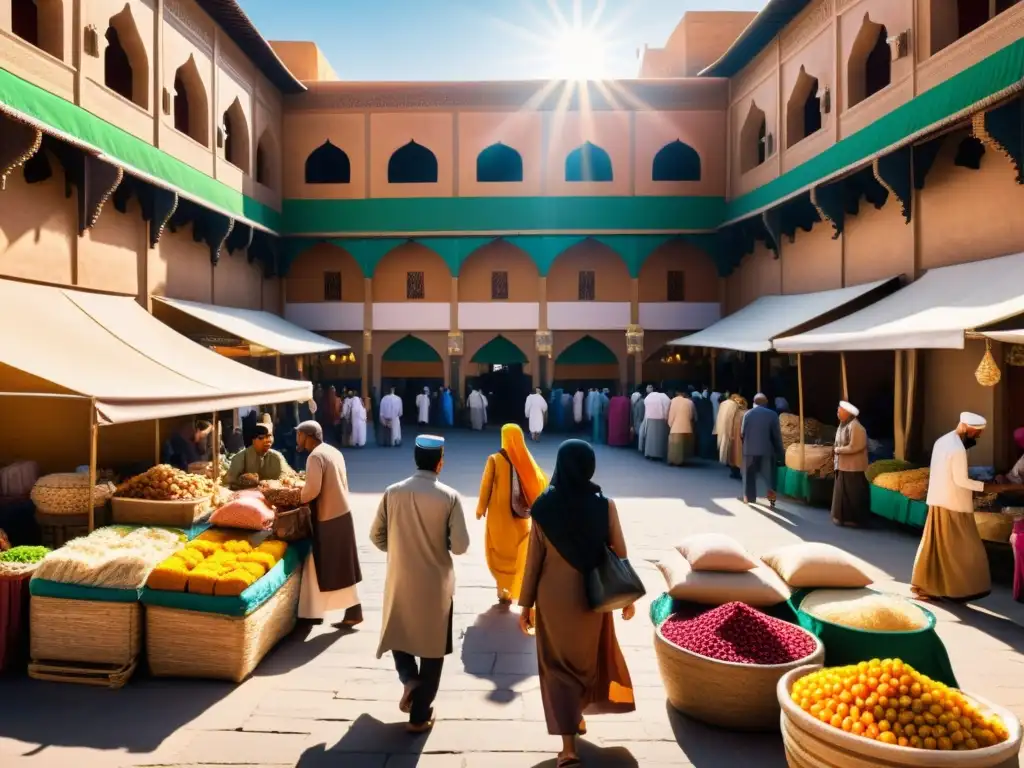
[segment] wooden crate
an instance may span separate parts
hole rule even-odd
[[[29,677],[36,680],[86,685],[116,689],[122,688],[132,677],[138,666],[137,658],[124,665],[107,665],[73,664],[54,662],[33,662],[29,664],[28,673]]]

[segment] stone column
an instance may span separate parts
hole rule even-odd
[[[372,379],[373,375],[372,356],[372,311],[373,305],[372,298],[373,294],[371,278],[364,278],[364,287],[363,346],[360,365],[362,396],[365,400],[371,396],[374,383]]]
[[[548,331],[547,282],[547,278],[543,275],[539,277],[538,292],[539,311],[538,320],[538,331]],[[534,385],[547,389],[550,385],[549,366],[549,354],[539,354],[537,377]]]
[[[632,391],[635,387],[637,382],[642,380],[643,353],[637,354],[629,354],[627,344],[627,393]],[[640,321],[639,316],[639,278],[635,277],[631,279],[630,322],[631,326],[638,326]]]
[[[453,339],[452,334],[459,334],[459,314],[458,310],[459,302],[458,277],[453,275],[452,279],[450,305],[450,326],[449,339]],[[448,363],[445,373],[445,386],[459,390],[459,363],[460,355],[452,355],[452,343],[450,340],[448,348]],[[459,336],[460,342],[461,346],[461,336]]]

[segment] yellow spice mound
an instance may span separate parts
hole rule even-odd
[[[819,670],[797,679],[790,695],[795,704],[821,722],[854,735],[891,745],[917,749],[951,751],[975,750],[1005,742],[1009,736],[1006,726],[999,718],[981,711],[978,705],[960,691],[932,680],[898,659],[874,660],[853,665]]]
[[[207,538],[205,532],[201,537],[191,542],[158,565],[150,574],[146,585],[151,589],[209,595],[238,596],[274,567],[287,551],[287,542],[267,540],[254,549],[247,540],[220,535]]]

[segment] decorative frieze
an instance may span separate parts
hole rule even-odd
[[[799,48],[822,27],[833,19],[834,8],[832,0],[823,0],[812,7],[802,19],[783,32],[780,39],[783,58]]]
[[[179,0],[164,0],[165,20],[180,33],[198,47],[208,54],[212,54],[214,45],[212,30],[194,19]]]

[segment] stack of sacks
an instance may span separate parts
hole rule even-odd
[[[761,561],[791,588],[864,588],[875,580],[873,569],[869,564],[832,545],[815,542],[803,542],[776,549],[762,556]]]
[[[779,418],[780,422],[780,427],[784,449],[788,449],[789,446],[800,442],[800,431],[799,416],[794,414],[781,414]],[[817,441],[821,437],[822,423],[812,418],[804,418],[804,440],[805,444]],[[834,439],[834,429],[832,435]]]
[[[246,539],[204,534],[158,565],[149,576],[147,587],[155,590],[188,592],[194,594],[225,596],[238,596],[273,568],[283,558],[288,546],[284,541],[267,540],[254,547]]]
[[[785,463],[788,468],[805,473],[813,477],[830,477],[834,475],[834,451],[832,445],[804,444],[802,452],[799,443],[791,446],[786,450]]]
[[[675,599],[700,604],[718,606],[733,602],[741,602],[754,607],[769,607],[787,601],[792,593],[786,585],[770,568],[756,562],[738,541],[724,534],[711,533],[688,536],[656,565],[666,581],[668,594]]]

